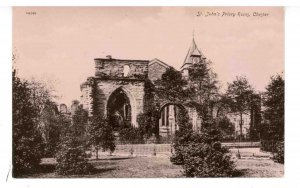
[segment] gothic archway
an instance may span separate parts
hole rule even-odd
[[[175,131],[179,129],[178,124],[178,116],[180,112],[181,114],[184,109],[185,111],[185,107],[183,105],[176,103],[164,103],[160,108],[159,128],[159,135],[163,137],[169,137],[175,134]]]
[[[133,97],[129,92],[129,91],[122,87],[120,87],[111,93],[107,101],[106,110],[107,108],[107,116],[109,120],[111,125],[113,126],[114,130],[118,130],[119,129],[123,127],[121,126],[127,126],[127,127],[132,125],[135,126],[136,122],[135,105],[135,101]]]

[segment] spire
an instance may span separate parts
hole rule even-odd
[[[205,58],[203,54],[198,48],[195,42],[194,37],[194,33],[193,31],[193,36],[192,43],[189,49],[184,61],[182,67],[181,65],[181,69],[186,68],[187,65],[185,64],[192,64],[193,62],[192,58],[195,57]]]

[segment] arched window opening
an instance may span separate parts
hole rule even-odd
[[[180,114],[184,108],[183,106],[176,104],[175,104],[170,103],[163,106],[160,111],[159,128],[159,132],[160,136],[167,138],[173,135],[175,135],[175,131],[179,129],[178,122],[178,114]]]
[[[126,77],[127,77],[130,71],[130,69],[129,65],[124,65],[123,70],[123,76]]]
[[[109,120],[110,125],[112,126],[115,131],[117,131],[120,129],[128,126],[131,125],[131,108],[130,101],[128,97],[122,89],[118,89],[114,92],[113,92],[109,98],[107,105],[107,109]]]

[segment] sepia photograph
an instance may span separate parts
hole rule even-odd
[[[129,7],[12,7],[12,178],[214,178],[263,178],[267,177],[284,178],[285,147],[285,7],[210,7],[198,6],[186,7],[148,6]]]

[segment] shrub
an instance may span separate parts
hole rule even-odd
[[[220,130],[222,137],[222,139],[229,139],[227,140],[232,139],[232,140],[234,139],[234,135],[235,129],[234,124],[231,122],[230,122],[229,118],[225,117],[221,117],[219,121],[218,126]]]
[[[119,133],[119,137],[120,141],[124,144],[131,144],[144,143],[143,137],[139,128],[131,127],[126,128],[120,129]]]
[[[101,148],[103,152],[104,151],[110,150],[111,153],[114,152],[115,148],[115,137],[113,133],[113,128],[111,124],[109,123],[107,119],[104,119],[97,116],[90,118],[92,119],[90,125],[89,123],[88,129],[89,137],[88,144],[94,147],[95,149],[96,155],[96,159],[98,159],[98,152]]]
[[[147,112],[138,114],[137,119],[137,123],[138,121],[140,131],[139,131],[145,139],[149,139],[155,132],[155,128],[156,120],[155,111],[156,110],[152,109]]]
[[[173,164],[178,165],[182,165],[183,163],[184,158],[183,156],[184,146],[173,146],[174,150],[174,152],[170,158],[170,160]]]
[[[216,126],[216,122],[212,119],[206,119],[202,124],[202,130],[200,134],[192,131],[191,126],[187,119],[183,118],[181,122],[181,126],[179,130],[175,133],[175,137],[173,146],[175,151],[170,159],[172,163],[182,165],[184,170],[184,175],[188,177],[229,177],[238,176],[240,172],[235,169],[234,161],[231,161],[231,156],[228,149],[221,146],[220,138],[221,132]]]
[[[216,142],[212,144],[202,143],[192,143],[187,146],[184,150],[184,162],[183,166],[184,170],[184,175],[187,177],[231,177],[237,175],[237,171],[235,170],[235,166],[233,161],[231,161],[231,156],[227,148],[221,147],[221,142]]]
[[[84,174],[88,174],[92,173],[93,169],[93,167],[88,161],[85,157],[86,155],[84,151],[82,146],[79,146],[77,142],[74,138],[68,136],[60,146],[60,148],[56,156],[57,163],[56,168],[56,172],[61,175],[67,175]]]
[[[40,161],[42,157],[43,145],[41,144],[42,140],[42,139],[32,134],[32,138],[21,137],[18,141],[14,140],[13,143],[13,176],[16,177],[22,176],[23,174],[27,174],[36,172],[40,163]]]
[[[274,154],[273,160],[276,162],[283,164],[284,164],[284,142],[280,142],[276,144],[276,152]]]
[[[175,137],[174,137],[172,146],[174,149],[174,151],[170,159],[172,163],[178,165],[182,165],[184,161],[184,155],[183,157],[184,149],[188,144],[189,142],[193,141],[193,134],[192,125],[193,124],[189,123],[189,118],[186,111],[182,109],[178,116],[178,122],[179,130],[175,132]]]

